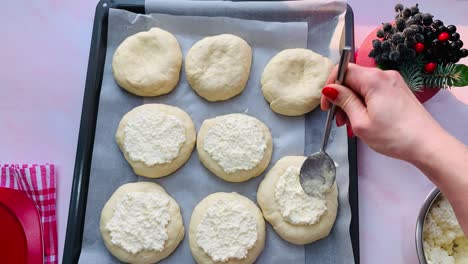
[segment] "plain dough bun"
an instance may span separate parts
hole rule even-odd
[[[116,140],[127,161],[130,165],[136,174],[142,176],[150,178],[157,178],[169,175],[181,167],[189,159],[195,145],[196,137],[196,131],[192,120],[186,112],[177,107],[161,104],[146,104],[137,107],[125,114],[119,124],[116,134]],[[185,133],[186,139],[179,151],[178,155],[175,159],[168,163],[158,164],[151,166],[146,165],[144,162],[132,160],[127,152],[124,148],[123,145],[125,137],[125,128],[129,120],[130,120],[141,111],[156,112],[161,112],[168,115],[172,115],[182,122],[185,128]]]
[[[263,250],[265,242],[265,222],[261,212],[254,202],[247,198],[237,193],[229,193],[220,192],[211,194],[206,197],[195,207],[191,217],[189,228],[189,242],[191,251],[195,261],[199,264],[211,264],[222,263],[220,262],[214,262],[209,255],[205,253],[203,249],[197,244],[196,237],[197,228],[208,209],[218,200],[223,199],[221,200],[234,201],[243,204],[249,210],[256,220],[257,224],[257,240],[254,246],[248,250],[246,258],[240,259],[229,259],[225,262],[221,262],[224,264],[249,264],[254,263],[257,258]]]
[[[227,173],[211,156],[204,148],[205,139],[209,129],[215,124],[221,120],[238,116],[244,116],[244,114],[230,114],[221,116],[204,120],[198,133],[197,140],[197,153],[202,164],[209,170],[217,176],[229,182],[241,182],[246,181],[263,173],[270,163],[273,147],[271,134],[269,129],[262,121],[250,116],[248,117],[255,119],[257,126],[263,130],[266,143],[266,148],[262,160],[253,168],[249,170],[239,170],[232,173]]]
[[[271,59],[266,66],[262,75],[261,81],[262,91],[265,98],[270,104],[271,109],[276,113],[288,116],[295,116],[302,115],[311,111],[320,104],[321,91],[332,69],[333,65],[329,59],[310,50],[306,49],[287,49],[280,52]]]
[[[113,194],[104,207],[102,211],[100,223],[100,230],[106,247],[113,255],[121,261],[126,263],[147,264],[157,262],[169,256],[177,247],[184,237],[185,232],[179,206],[177,202],[170,196],[166,192],[163,187],[155,183],[149,182],[138,182],[136,183],[130,183],[120,186]],[[134,254],[130,253],[118,246],[112,244],[110,234],[105,227],[108,222],[112,219],[116,205],[120,198],[126,194],[133,192],[156,192],[167,197],[169,200],[168,208],[170,216],[170,220],[166,227],[168,234],[168,238],[165,243],[163,251],[144,251]]]
[[[276,184],[280,176],[284,174],[287,168],[291,166],[300,167],[306,158],[302,156],[286,156],[279,160],[271,169],[260,184],[257,194],[257,200],[265,218],[272,226],[278,235],[288,242],[299,245],[308,244],[328,236],[334,224],[336,218],[338,205],[338,192],[336,184],[334,184],[331,191],[326,194],[326,202],[327,210],[325,214],[321,216],[320,221],[312,225],[294,225],[284,220],[279,207],[276,201],[275,194],[275,190]]]
[[[129,92],[141,96],[156,96],[168,93],[174,89],[178,83],[182,61],[182,54],[181,49],[177,40],[172,34],[159,28],[152,28],[146,32],[141,32],[128,37],[119,45],[114,54],[112,64],[113,72],[117,83],[123,88]]]
[[[202,97],[209,101],[217,101],[226,100],[242,92],[247,84],[251,66],[252,52],[248,43],[241,38],[230,34],[223,34],[204,38],[193,45],[186,55],[185,64],[185,69],[188,81],[191,87]]]

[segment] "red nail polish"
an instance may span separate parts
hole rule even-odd
[[[354,134],[352,129],[351,126],[347,125],[346,125],[348,137],[350,138],[354,137]]]
[[[323,87],[322,93],[324,96],[332,100],[336,100],[337,97],[339,93],[338,90],[335,89],[330,87],[325,87],[324,89]]]

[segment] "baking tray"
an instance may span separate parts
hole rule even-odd
[[[92,35],[82,111],[76,157],[72,187],[63,258],[63,263],[78,263],[81,251],[89,182],[92,155],[101,87],[105,60],[107,36],[109,8],[123,9],[135,13],[145,14],[144,0],[102,0],[97,4]],[[360,263],[359,252],[359,231],[358,208],[357,150],[356,138],[348,139],[349,178],[349,200],[351,212],[350,234],[354,253],[355,263]],[[345,29],[344,44],[350,46],[354,52],[354,21],[352,8],[348,5],[345,20]]]

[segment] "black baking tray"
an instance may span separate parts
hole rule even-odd
[[[89,182],[90,171],[97,117],[104,66],[106,50],[109,8],[123,9],[131,12],[145,14],[145,0],[101,0],[96,7],[91,43],[85,88],[76,156],[70,202],[62,263],[78,263],[81,251]],[[357,143],[355,138],[350,138],[348,142],[349,176],[349,201],[352,213],[350,228],[350,234],[354,253],[355,263],[360,263],[359,248],[358,182],[357,171]],[[352,8],[348,4],[345,19],[345,45],[350,46],[354,52],[354,20]],[[354,61],[354,57],[350,59]]]

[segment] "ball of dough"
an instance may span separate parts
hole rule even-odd
[[[182,61],[182,54],[181,49],[177,40],[172,34],[159,28],[153,28],[146,32],[141,32],[128,37],[119,45],[114,54],[112,64],[113,71],[116,82],[123,88],[129,92],[141,96],[156,96],[168,93],[174,89],[178,83]]]
[[[175,200],[170,196],[166,192],[162,187],[155,183],[148,182],[127,183],[117,189],[105,205],[102,211],[100,223],[100,231],[104,241],[105,245],[112,254],[121,261],[127,263],[140,263],[138,264],[155,263],[169,256],[177,247],[184,237],[184,228],[179,206]],[[164,244],[162,251],[150,250],[142,250],[135,254],[129,252],[119,245],[113,244],[111,233],[106,227],[108,223],[113,219],[116,207],[123,197],[128,194],[135,193],[156,193],[168,199],[167,210],[170,216],[170,219],[166,226],[167,234],[167,239]]]
[[[262,75],[261,81],[262,91],[265,98],[270,104],[271,109],[276,113],[288,116],[298,116],[309,112],[320,104],[321,91],[332,69],[333,65],[329,59],[307,49],[287,49],[280,52],[271,59],[266,66]]]
[[[194,125],[189,115],[179,108],[172,106],[161,104],[144,104],[133,109],[125,115],[120,122],[116,134],[116,140],[127,161],[137,175],[153,178],[157,178],[166,176],[177,170],[189,159],[195,144],[196,136]]]
[[[238,207],[235,209],[244,209],[247,214],[248,215],[253,218],[254,223],[256,224],[257,236],[256,240],[250,249],[248,249],[246,256],[243,258],[230,258],[222,262],[226,264],[247,264],[254,263],[257,258],[260,254],[264,247],[265,241],[265,223],[260,210],[251,200],[237,193],[228,193],[218,192],[207,196],[195,207],[191,217],[189,228],[189,242],[191,251],[194,258],[198,264],[208,264],[221,263],[218,261],[214,261],[197,242],[197,234],[199,225],[204,221],[205,216],[210,209],[218,203],[230,204]],[[235,230],[237,229],[226,225],[223,227],[215,226],[212,230],[220,233],[224,230]],[[214,240],[214,246],[220,245],[222,247],[237,246],[229,243],[217,243],[219,240]],[[237,242],[241,241],[245,242],[246,238],[245,237],[235,241]],[[239,228],[236,230],[245,232],[246,231]],[[221,236],[224,237],[231,238],[234,236]],[[240,247],[237,247],[236,251],[240,251]],[[223,219],[227,222],[230,219]],[[222,253],[222,249],[218,251]]]
[[[197,144],[197,150],[200,160],[204,166],[217,176],[227,181],[234,182],[241,182],[246,181],[261,174],[268,166],[271,159],[272,151],[272,136],[267,126],[259,120],[253,117],[243,114],[229,114],[210,119],[205,120],[199,130]]]
[[[218,36],[207,37],[195,43],[187,53],[185,61],[185,69],[188,81],[191,87],[202,97],[209,101],[219,101],[226,100],[242,92],[247,84],[251,66],[252,54],[250,46],[242,38],[228,34],[216,35]]]
[[[294,244],[301,245],[308,244],[328,236],[334,224],[336,218],[338,205],[338,191],[335,183],[332,188],[325,196],[325,203],[327,209],[317,222],[311,225],[305,224],[292,224],[283,217],[281,210],[276,198],[275,193],[276,185],[279,179],[286,171],[290,167],[297,167],[299,170],[306,157],[301,156],[286,156],[279,160],[269,171],[260,185],[257,194],[257,200],[265,218],[272,226],[279,236],[285,240]]]

